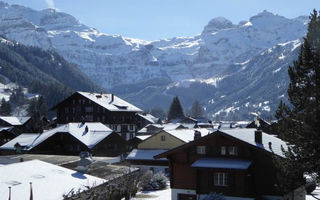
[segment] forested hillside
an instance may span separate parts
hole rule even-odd
[[[1,74],[21,86],[28,88],[29,92],[43,95],[47,101],[48,105],[50,106],[56,103],[68,95],[74,90],[91,91],[98,89],[87,76],[78,69],[76,65],[67,62],[64,58],[53,52],[41,50],[39,47],[31,47],[9,41],[1,37],[0,48],[0,74]]]

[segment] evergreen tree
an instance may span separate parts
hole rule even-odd
[[[30,121],[31,127],[31,131],[36,132],[42,132],[44,127],[44,123],[42,119],[42,118],[47,116],[47,105],[45,100],[41,95],[40,97],[32,99],[29,104],[29,106],[27,110],[28,114],[31,118],[31,123]]]
[[[7,102],[3,97],[2,99],[0,109],[0,115],[4,116],[8,116],[11,115],[11,106],[9,102]]]
[[[179,100],[178,96],[176,96],[174,97],[169,109],[168,114],[167,116],[168,120],[177,119],[185,118],[184,117],[183,109]]]
[[[200,118],[204,117],[204,112],[202,107],[198,101],[199,100],[195,100],[190,111],[190,116],[193,118]]]
[[[14,104],[15,105],[21,105],[25,103],[25,97],[23,92],[23,88],[19,86],[20,87],[18,87],[14,89],[13,90],[10,96],[10,102]]]
[[[310,17],[308,32],[301,47],[298,60],[293,63],[293,66],[289,67],[288,71],[290,79],[290,83],[288,89],[288,95],[291,106],[287,106],[282,102],[280,102],[276,115],[279,122],[278,125],[278,130],[281,138],[293,145],[289,150],[285,152],[288,158],[287,163],[282,163],[281,168],[293,171],[297,169],[301,172],[316,172],[320,174],[320,107],[319,99],[320,95],[320,18],[318,12],[314,10]],[[292,173],[291,176],[287,175],[287,186],[294,182],[300,182],[295,179],[299,174]],[[293,184],[291,187],[298,186]]]

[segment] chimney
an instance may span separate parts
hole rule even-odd
[[[115,101],[114,100],[114,94],[111,94],[111,102]]]
[[[81,173],[86,173],[88,171],[89,167],[93,161],[92,160],[91,156],[89,152],[80,152],[80,160],[78,162],[78,166],[76,168],[77,171]]]
[[[87,125],[85,128],[85,133],[88,133],[89,130]]]
[[[272,148],[272,142],[267,143],[269,144],[269,148],[272,152],[273,151]]]
[[[196,130],[194,132],[194,140],[198,140],[197,139],[201,138],[201,132]]]
[[[262,131],[260,130],[256,130],[255,133],[255,142],[259,144],[262,144]]]

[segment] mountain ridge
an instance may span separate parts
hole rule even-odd
[[[234,24],[225,18],[216,18],[211,20],[199,35],[191,37],[177,37],[153,41],[148,41],[101,33],[97,30],[82,24],[70,15],[52,10],[35,11],[27,8],[21,8],[21,10],[27,9],[26,12],[19,11],[19,7],[1,3],[0,10],[4,13],[0,19],[0,33],[11,39],[21,42],[21,43],[55,51],[70,62],[78,64],[81,70],[87,74],[95,83],[104,88],[131,100],[138,105],[144,108],[154,107],[156,102],[165,108],[169,105],[154,100],[155,96],[167,103],[173,95],[179,95],[178,89],[194,93],[194,85],[201,92],[197,92],[198,99],[212,116],[222,109],[221,105],[212,106],[208,101],[207,95],[215,96],[221,92],[219,88],[225,88],[220,85],[227,76],[237,80],[237,73],[231,70],[248,63],[263,71],[267,66],[258,66],[250,61],[265,51],[278,45],[302,38],[305,34],[308,21],[308,17],[302,16],[290,19],[265,11],[253,16],[247,21],[243,21],[238,24]],[[194,98],[186,97],[182,101],[186,108],[191,105]],[[293,56],[284,57],[288,64],[293,61]],[[143,95],[147,90],[153,97]],[[270,113],[274,111],[273,105],[271,111],[265,111]],[[158,86],[151,82],[159,82]],[[159,80],[163,81],[166,85],[161,84]],[[135,87],[140,84],[144,87]]]

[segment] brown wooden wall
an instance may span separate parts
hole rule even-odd
[[[226,195],[245,197],[253,197],[261,195],[277,195],[281,194],[276,190],[275,186],[277,183],[275,168],[273,162],[273,158],[271,154],[245,143],[224,135],[216,134],[199,143],[196,145],[188,147],[168,156],[171,175],[171,187],[179,189],[195,189],[200,194],[206,194],[211,191],[220,192]],[[250,160],[252,161],[251,166],[246,170],[209,169],[201,168],[191,168],[190,166],[201,157],[219,157]],[[230,174],[230,186],[226,187],[222,186],[216,187],[213,180],[215,172],[226,172]],[[237,146],[238,150],[238,156],[228,155],[222,156],[220,153],[221,146]],[[206,155],[197,155],[196,146],[206,146]]]
[[[57,120],[59,124],[63,124],[71,122],[79,122],[86,121],[91,122],[89,121],[100,122],[106,124],[138,124],[138,120],[134,112],[111,112],[101,106],[79,94],[76,93],[62,103],[57,107]],[[92,107],[92,111],[86,110],[86,107]]]

